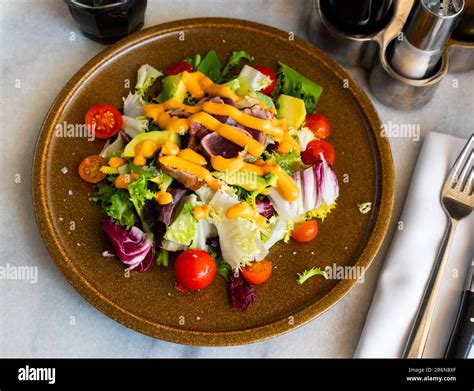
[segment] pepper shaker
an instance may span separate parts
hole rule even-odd
[[[393,69],[403,76],[412,79],[420,80],[433,76],[437,71],[442,55],[448,40],[458,21],[464,6],[464,0],[418,0],[414,5],[404,26],[402,39],[396,41],[395,46],[388,60]]]

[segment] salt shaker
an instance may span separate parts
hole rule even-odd
[[[418,80],[430,77],[436,73],[443,51],[452,32],[458,22],[464,7],[464,0],[419,0],[416,1],[404,26],[402,39],[397,40],[389,61],[394,70],[405,77]]]

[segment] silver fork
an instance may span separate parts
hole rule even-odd
[[[473,185],[474,177],[474,154],[473,150],[474,146],[474,135],[473,133],[459,156],[444,184],[441,193],[441,204],[448,217],[448,224],[426,287],[422,301],[420,305],[403,354],[403,358],[422,358],[430,328],[437,299],[448,259],[449,252],[457,225],[459,221],[469,215],[474,205]]]

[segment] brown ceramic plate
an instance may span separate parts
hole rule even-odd
[[[92,305],[125,326],[160,339],[193,345],[233,345],[253,342],[289,331],[321,314],[345,295],[354,284],[354,280],[327,280],[314,277],[301,286],[295,283],[297,273],[314,266],[322,267],[334,264],[368,267],[381,244],[391,215],[393,199],[393,166],[389,142],[378,134],[381,124],[374,108],[367,97],[343,69],[323,53],[300,39],[289,40],[289,33],[265,26],[239,20],[206,18],[178,21],[156,26],[133,35],[105,50],[84,66],[64,87],[47,115],[38,140],[34,162],[33,194],[36,217],[42,237],[52,257],[68,280]],[[133,86],[139,65],[147,63],[161,69],[187,56],[205,52],[214,48],[224,60],[232,50],[245,49],[255,56],[255,63],[275,68],[280,59],[325,88],[317,108],[330,119],[332,130],[330,140],[337,153],[335,168],[341,184],[341,193],[336,210],[321,224],[318,237],[309,244],[279,244],[272,248],[269,258],[275,266],[272,278],[257,289],[257,302],[245,312],[233,311],[229,305],[224,279],[217,277],[210,287],[200,292],[181,294],[174,287],[173,270],[155,267],[151,272],[124,274],[124,266],[115,258],[102,258],[101,252],[110,246],[100,228],[101,211],[87,199],[95,189],[81,181],[77,174],[78,163],[87,155],[98,153],[104,143],[100,141],[89,142],[82,138],[54,136],[55,125],[59,123],[81,124],[88,108],[99,103],[109,103],[120,107],[127,92],[124,81],[129,79]],[[364,215],[359,212],[356,204],[368,201],[374,203],[371,212]],[[67,174],[61,171],[66,166]]]

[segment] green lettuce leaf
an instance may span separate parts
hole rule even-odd
[[[128,191],[124,189],[117,189],[111,182],[103,182],[98,185],[98,191],[92,196],[92,200],[100,205],[104,213],[115,220],[119,224],[129,229],[134,226],[136,222],[136,218],[134,210],[134,206],[129,197]]]
[[[309,221],[315,218],[319,218],[322,222],[328,215],[336,206],[336,202],[333,202],[331,205],[327,206],[323,201],[319,208],[314,209],[310,211],[305,214],[305,220]]]
[[[191,244],[196,233],[197,222],[192,213],[194,206],[195,206],[197,197],[193,194],[185,198],[184,203],[181,209],[178,213],[174,221],[169,225],[163,239],[182,245],[188,246]]]
[[[271,109],[275,109],[275,105],[273,99],[269,96],[262,93],[258,91],[254,92],[255,96],[256,97],[264,103],[267,107]]]
[[[230,280],[229,279],[228,275],[232,270],[231,266],[227,263],[225,262],[221,259],[220,258],[218,262],[216,262],[216,273],[222,277],[226,281]]]
[[[300,98],[304,100],[307,113],[312,113],[315,111],[316,105],[323,90],[321,86],[308,79],[290,67],[280,62],[278,82],[279,90],[279,94],[284,94]]]
[[[217,54],[214,50],[210,50],[207,54],[202,60],[197,67],[196,70],[201,72],[210,78],[213,82],[219,82],[221,77],[221,64],[217,56]]]
[[[297,283],[301,285],[305,282],[310,278],[318,275],[322,276],[326,278],[325,272],[321,268],[315,267],[312,268],[301,273],[297,273]]]
[[[189,63],[190,63],[193,68],[193,69],[197,69],[197,68],[201,62],[202,59],[200,54],[198,52],[193,58],[189,57],[183,60],[185,61]]]
[[[143,176],[148,180],[155,178],[158,178],[160,182],[159,189],[166,190],[170,186],[173,181],[173,178],[159,169],[152,165],[148,166],[136,166],[131,163],[131,170],[139,175]]]
[[[226,281],[230,280],[229,279],[228,275],[232,270],[229,264],[222,260],[222,258],[218,255],[219,254],[215,251],[210,247],[209,246],[207,250],[214,260],[216,264],[216,273],[222,277]]]
[[[232,70],[239,65],[240,61],[243,60],[253,61],[253,57],[247,52],[242,50],[243,51],[236,51],[232,52],[222,72],[222,82],[228,81],[229,77],[231,78],[233,76],[228,73]]]
[[[153,67],[147,64],[143,64],[139,69],[137,73],[137,82],[135,88],[135,93],[139,96],[144,97],[147,92],[149,88],[155,81],[155,80],[160,77],[164,74]]]
[[[147,183],[147,179],[145,175],[141,175],[141,176],[132,182],[128,187],[128,191],[130,195],[131,202],[132,202],[135,208],[137,213],[142,220],[143,221],[142,217],[143,209],[146,201],[151,199],[154,197],[155,193],[148,189]],[[144,222],[144,229],[146,224]]]
[[[223,239],[220,242],[221,250],[223,259],[234,269],[250,264],[252,261],[263,259],[268,253],[261,239],[260,232],[258,228],[252,220],[243,218],[229,219],[224,216],[229,207],[240,202],[236,195],[231,195],[219,189],[209,204],[214,212],[214,221],[219,237]]]
[[[164,249],[160,249],[160,251],[158,251],[155,262],[157,266],[160,266],[167,267],[169,263],[169,253],[168,251]]]
[[[270,225],[268,229],[268,236],[263,236],[264,245],[268,250],[275,244],[279,241],[283,240],[287,233],[288,227],[287,222],[280,218],[273,215],[269,221]]]
[[[208,247],[206,242],[209,238],[217,236],[217,232],[213,224],[211,224],[208,220],[204,218],[197,221],[196,226],[195,233],[191,244],[188,248],[196,249],[207,250]]]
[[[132,202],[130,200],[129,195],[126,190],[120,189],[110,198],[110,205],[106,209],[107,215],[113,218],[121,225],[125,226],[129,229],[134,226],[136,220]]]
[[[291,175],[296,171],[298,171],[305,167],[301,159],[301,157],[295,150],[289,153],[283,154],[274,151],[272,152],[264,151],[264,155],[267,161],[280,165],[287,173]]]

